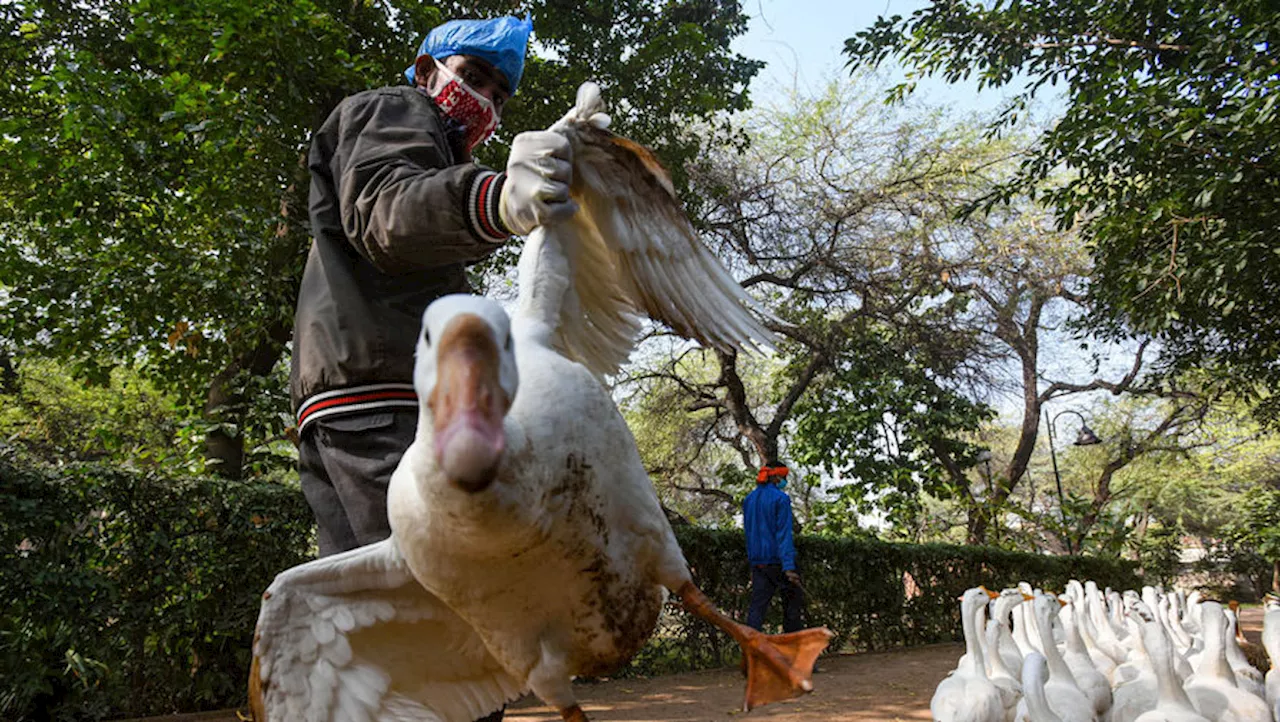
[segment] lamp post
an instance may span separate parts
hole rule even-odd
[[[1046,410],[1045,414],[1051,455],[1052,467],[1055,479],[1057,491],[1060,503],[1060,516],[1065,529],[1065,499],[1062,487],[1058,465],[1056,459],[1054,422],[1062,415],[1068,413],[1076,415],[1081,420],[1081,427],[1073,446],[1087,446],[1099,444],[1101,440],[1088,425],[1083,415],[1073,409],[1066,409],[1050,417]],[[1074,551],[1070,533],[1066,534],[1066,544],[1069,555],[1074,555]]]
[[[986,499],[984,501],[989,507],[993,507],[995,496],[991,472],[990,464],[992,456],[990,449],[983,448],[975,458],[975,462],[982,462],[985,466]],[[992,524],[990,528],[996,534],[998,542],[999,524]],[[995,518],[994,508],[989,508],[988,513],[991,521],[995,522]]]

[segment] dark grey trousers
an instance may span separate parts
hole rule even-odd
[[[302,490],[317,519],[319,554],[323,557],[380,541],[391,535],[387,514],[387,490],[391,476],[415,435],[418,417],[417,409],[403,409],[341,416],[314,421],[300,440],[299,453],[299,473]],[[476,722],[502,722],[504,710],[500,709]]]
[[[417,410],[406,409],[347,415],[314,421],[299,442],[299,471],[301,488],[317,519],[319,554],[323,557],[380,541],[390,535],[387,513],[387,490],[391,476],[414,437],[417,423]]]

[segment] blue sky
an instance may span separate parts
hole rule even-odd
[[[744,0],[743,10],[751,18],[748,32],[734,41],[733,48],[747,57],[764,61],[768,64],[752,83],[752,96],[756,103],[767,105],[770,91],[796,89],[819,89],[838,74],[845,74],[845,58],[841,53],[846,39],[871,25],[879,15],[907,15],[928,3],[916,0]],[[999,105],[1005,94],[1000,90],[978,92],[975,83],[950,85],[939,81],[925,80],[918,90],[931,104],[946,105],[961,113],[990,111]],[[891,70],[890,78],[901,79],[901,73]]]

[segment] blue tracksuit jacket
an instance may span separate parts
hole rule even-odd
[[[743,501],[744,524],[749,562],[753,565],[780,564],[784,571],[796,570],[790,497],[774,483],[759,484]]]

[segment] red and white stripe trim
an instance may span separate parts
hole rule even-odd
[[[466,217],[473,234],[483,241],[496,244],[505,242],[511,234],[502,224],[499,209],[502,187],[506,179],[505,175],[485,170],[476,174],[468,193]]]
[[[387,408],[416,408],[418,404],[418,397],[411,383],[380,383],[328,391],[314,395],[303,402],[298,411],[298,425],[299,433],[310,423],[318,419],[341,414],[369,411]]]

